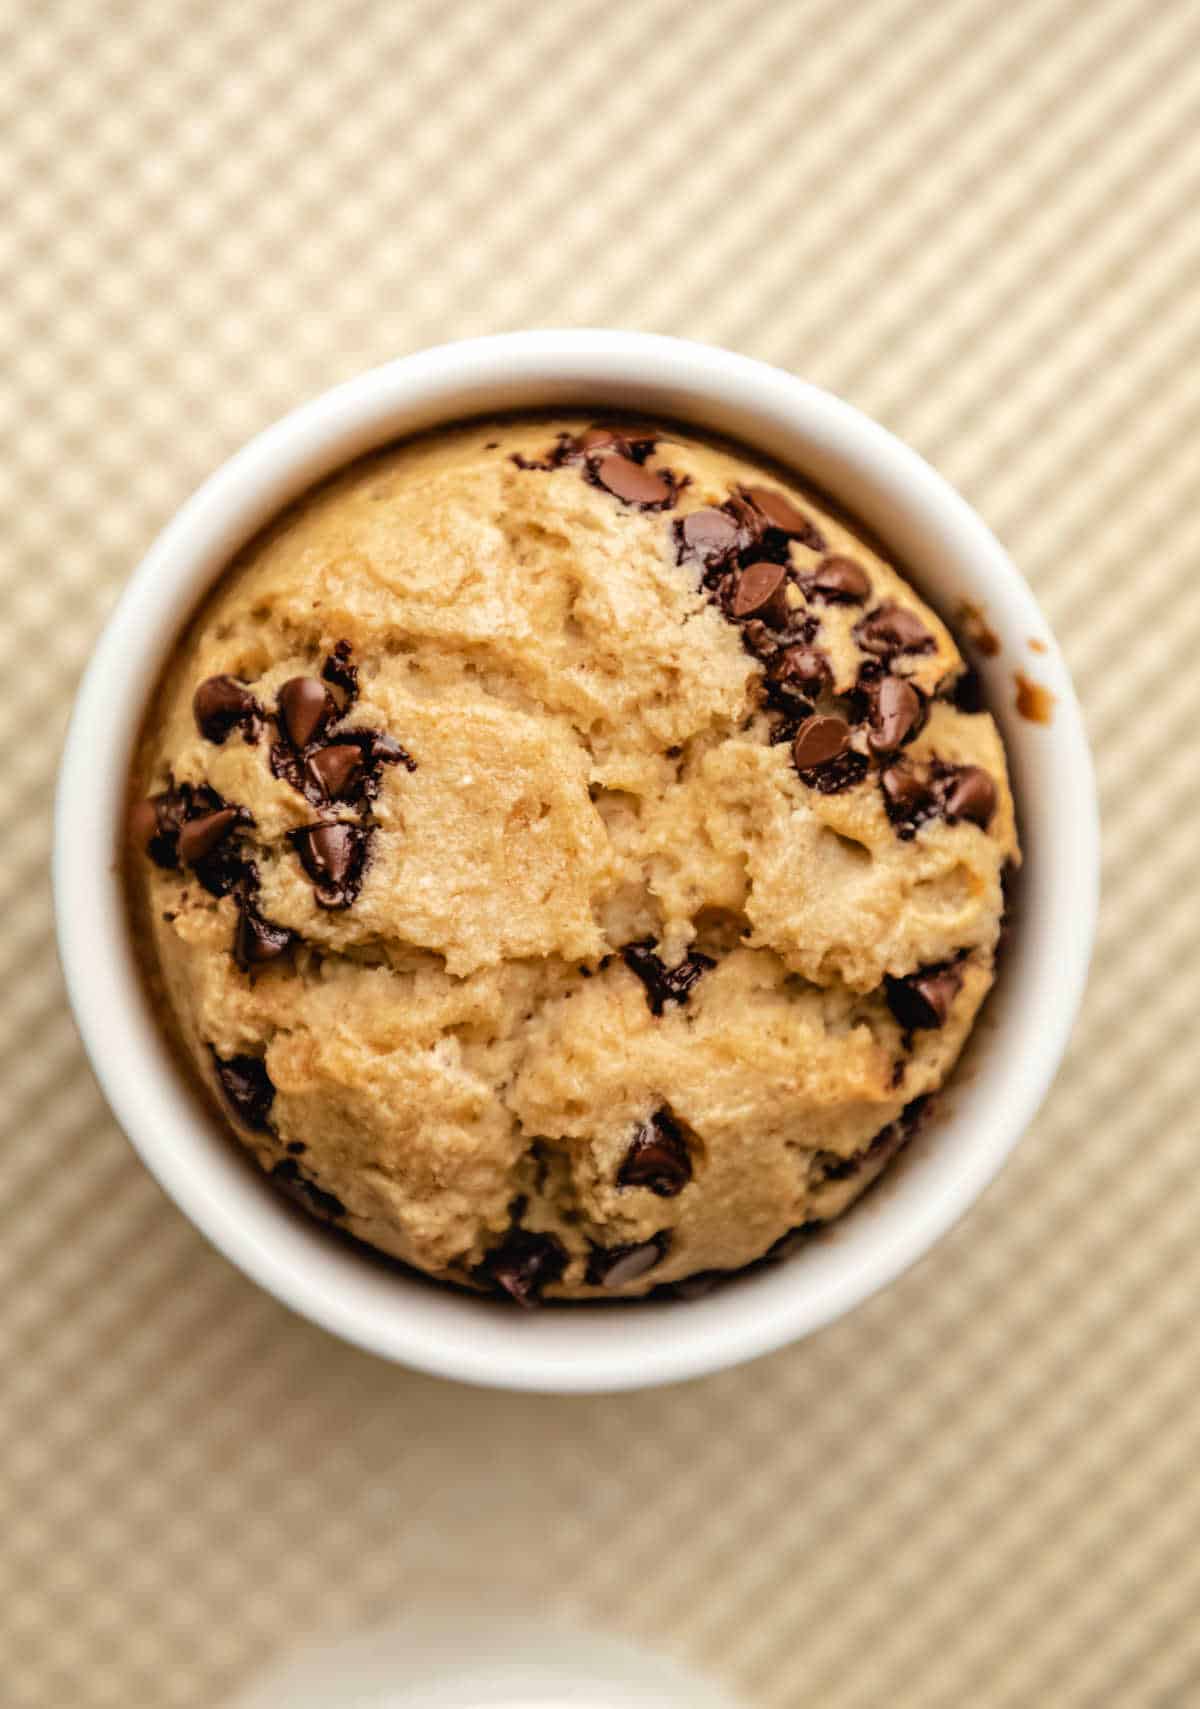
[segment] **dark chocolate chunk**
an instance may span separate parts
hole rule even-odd
[[[670,1245],[670,1231],[663,1231],[644,1242],[606,1248],[594,1247],[589,1257],[586,1279],[590,1285],[616,1289],[642,1277],[658,1264],[666,1254]]]
[[[626,504],[639,508],[659,510],[668,508],[673,504],[678,489],[674,478],[667,472],[656,472],[614,450],[601,455],[588,465],[593,481]]]
[[[275,1089],[262,1059],[248,1055],[237,1055],[228,1059],[221,1059],[210,1046],[215,1071],[221,1090],[238,1119],[251,1130],[269,1130],[269,1115],[275,1094]]]
[[[677,561],[693,560],[706,569],[730,561],[740,545],[740,532],[737,521],[725,510],[710,507],[700,509],[677,521],[674,526]]]
[[[715,965],[713,959],[692,950],[677,967],[668,968],[653,949],[654,940],[649,938],[625,946],[620,953],[626,964],[644,985],[648,1003],[654,1015],[661,1016],[667,1002],[687,1003],[693,988],[702,973]]]
[[[336,714],[337,709],[328,690],[320,680],[312,677],[296,677],[285,682],[279,690],[278,707],[280,727],[295,750],[303,750]]]
[[[278,1181],[291,1196],[319,1215],[328,1218],[340,1218],[346,1215],[346,1207],[336,1195],[321,1188],[318,1183],[304,1173],[293,1157],[287,1157],[278,1161],[271,1170],[272,1178]]]
[[[364,768],[364,756],[361,748],[356,743],[338,742],[318,749],[305,760],[305,776],[324,801],[333,801],[351,798],[362,779]]]
[[[239,809],[226,807],[188,820],[181,827],[178,839],[179,858],[186,864],[195,866],[217,849],[243,817]]]
[[[803,720],[795,734],[792,750],[793,761],[798,771],[802,773],[819,768],[837,759],[848,750],[851,730],[845,720],[835,715],[815,715]]]
[[[901,653],[922,653],[934,650],[935,642],[933,636],[912,610],[889,602],[876,608],[861,619],[854,629],[854,637],[863,650],[875,656],[886,658]]]
[[[812,573],[805,578],[804,586],[807,591],[831,602],[860,603],[866,599],[871,589],[870,579],[863,567],[846,555],[832,554],[823,558]]]
[[[730,613],[736,619],[757,617],[772,627],[781,628],[785,626],[790,614],[786,597],[787,571],[784,565],[767,561],[757,561],[745,567],[736,578],[730,601]]]
[[[518,1304],[527,1308],[536,1306],[545,1287],[558,1281],[566,1268],[568,1257],[566,1250],[556,1236],[513,1227],[506,1234],[500,1244],[488,1253],[476,1272],[477,1278],[501,1290]]]
[[[888,976],[885,981],[886,1000],[893,1015],[902,1026],[911,1030],[940,1028],[948,1017],[953,1002],[962,984],[963,975],[960,962],[952,962],[927,967],[901,979]]]
[[[295,1155],[301,1155],[305,1153],[307,1149],[306,1143],[299,1141],[292,1141],[288,1143],[286,1148],[289,1153]]]
[[[351,646],[348,641],[342,640],[336,643],[333,653],[326,658],[322,671],[323,679],[341,691],[343,698],[341,709],[343,715],[349,711],[358,697],[358,669],[351,661]]]
[[[923,720],[924,702],[919,692],[909,681],[887,674],[877,683],[872,698],[868,744],[874,754],[883,755],[895,752],[919,730]]]
[[[617,1185],[623,1188],[636,1187],[645,1188],[660,1197],[676,1197],[692,1179],[692,1160],[682,1131],[668,1109],[663,1107],[638,1128],[618,1171]]]
[[[943,783],[942,807],[946,818],[951,821],[966,820],[986,829],[995,811],[997,796],[996,786],[990,774],[981,767],[970,765],[949,768]]]
[[[289,929],[266,919],[246,894],[238,899],[239,918],[235,932],[233,952],[238,965],[244,972],[250,972],[282,957],[291,951],[297,941],[296,934]]]
[[[743,488],[743,496],[751,502],[764,519],[768,526],[817,550],[824,550],[826,542],[818,527],[786,495],[775,489],[759,486]]]
[[[370,833],[361,827],[343,823],[324,823],[301,828],[289,834],[305,871],[314,884],[318,903],[328,909],[346,908],[352,904],[360,889]]]
[[[230,675],[218,675],[209,678],[199,684],[193,698],[193,714],[200,733],[208,741],[217,745],[223,744],[233,729],[240,727],[247,742],[256,741],[261,729],[263,714],[260,704],[245,684]]]

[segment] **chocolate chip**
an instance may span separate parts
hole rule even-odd
[[[832,684],[832,670],[828,659],[824,653],[815,647],[796,645],[787,647],[774,658],[767,670],[768,690],[771,697],[781,696],[789,700],[813,700]]]
[[[761,660],[770,659],[778,652],[781,644],[780,638],[761,620],[754,618],[747,622],[742,631],[743,644],[753,655]],[[786,622],[786,613],[783,621]]]
[[[868,744],[876,755],[893,753],[917,732],[923,719],[923,701],[918,689],[903,679],[888,674],[879,681],[872,698]]]
[[[819,768],[840,757],[849,747],[850,729],[846,721],[835,715],[814,715],[804,720],[796,731],[792,749],[793,761],[798,771],[803,772]]]
[[[148,855],[163,869],[176,870],[180,863],[180,844],[185,828],[226,811],[227,805],[220,795],[207,785],[177,784],[169,777],[167,788],[139,805],[135,812],[134,832],[140,836],[148,835],[144,846]],[[191,855],[197,863],[197,876],[213,895],[225,895],[241,873],[241,863],[228,851],[218,850],[217,845],[227,833],[227,828],[217,836],[210,852]],[[233,822],[248,825],[254,823],[246,809],[231,809]],[[155,823],[151,829],[151,813]]]
[[[357,826],[341,823],[308,826],[289,833],[304,869],[316,887],[316,899],[321,906],[331,909],[349,907],[359,892],[370,832]]]
[[[306,1143],[299,1141],[292,1141],[288,1143],[286,1148],[289,1153],[295,1155],[301,1155],[305,1153],[307,1149]]]
[[[269,756],[272,773],[300,792],[314,807],[326,806],[331,799],[350,801],[374,800],[381,786],[381,766],[402,763],[410,773],[417,769],[417,763],[399,743],[384,733],[368,729],[341,728],[334,743],[301,757],[285,742],[273,743]],[[361,762],[361,771],[357,776],[352,771],[340,785],[336,797],[328,793],[323,773],[328,769],[335,782],[344,762],[339,752],[346,747],[354,747]],[[324,757],[339,750],[338,760],[332,762]]]
[[[955,679],[949,693],[949,698],[958,711],[968,714],[977,714],[984,710],[984,700],[982,680],[978,671],[974,666],[967,666]]]
[[[769,526],[787,535],[798,539],[815,550],[824,550],[826,543],[818,528],[787,496],[775,489],[759,486],[743,488],[744,496],[750,500]]]
[[[900,980],[889,976],[885,980],[886,999],[890,1010],[901,1026],[911,1030],[940,1028],[948,1017],[953,1001],[961,987],[963,977],[961,963],[953,962],[926,967]]]
[[[621,436],[612,429],[593,425],[574,438],[574,448],[582,452],[622,444]]]
[[[738,549],[740,533],[736,520],[727,511],[711,507],[700,509],[677,521],[674,528],[676,544],[677,561],[693,560],[706,569],[728,561]]]
[[[237,808],[224,808],[186,821],[179,832],[178,855],[185,864],[196,866],[217,848],[243,817]]]
[[[661,1016],[667,1003],[674,1002],[684,1005],[688,1002],[692,989],[702,973],[716,965],[713,960],[700,952],[690,951],[677,966],[669,969],[653,949],[654,940],[649,938],[624,946],[620,953],[627,966],[643,983],[652,1014]]]
[[[646,468],[620,453],[614,451],[602,455],[591,465],[596,483],[622,501],[632,506],[649,509],[668,508],[674,501],[676,487],[668,476]]]
[[[880,784],[885,800],[885,807],[892,818],[910,822],[917,816],[930,810],[935,803],[934,793],[927,782],[908,764],[902,761],[889,766],[881,773]]]
[[[571,447],[574,451],[585,454],[613,447],[639,463],[654,450],[659,436],[653,428],[595,424],[575,437]]]
[[[348,641],[342,640],[336,643],[334,650],[325,660],[322,671],[323,679],[341,691],[344,697],[341,709],[344,715],[351,708],[358,697],[358,669],[351,661],[352,648]]]
[[[221,1090],[239,1120],[251,1130],[269,1130],[269,1116],[276,1090],[261,1059],[248,1055],[237,1055],[228,1059],[221,1059],[210,1046],[215,1071]]]
[[[290,1195],[305,1204],[307,1208],[325,1217],[340,1218],[346,1215],[346,1207],[336,1195],[323,1189],[300,1169],[294,1158],[288,1157],[278,1161],[271,1170],[272,1178],[278,1181]]]
[[[852,749],[848,749],[840,755],[827,763],[802,774],[805,784],[823,795],[838,794],[861,783],[867,773],[868,763],[866,757]]]
[[[129,834],[134,846],[143,851],[148,850],[150,843],[159,835],[159,823],[157,810],[153,799],[143,798],[134,802],[129,814]]]
[[[949,821],[966,820],[986,829],[995,811],[997,796],[995,783],[987,771],[977,766],[954,767],[947,777],[942,809]]]
[[[285,956],[297,942],[297,935],[289,929],[267,920],[248,897],[239,897],[239,917],[235,932],[233,953],[238,966],[246,973]]]
[[[556,445],[540,458],[530,458],[519,452],[512,453],[510,459],[518,468],[527,471],[536,471],[545,472],[561,467],[575,449],[575,442],[571,435],[561,432],[557,437]]]
[[[199,684],[193,698],[193,714],[200,733],[208,741],[217,745],[223,744],[233,729],[240,726],[247,742],[257,741],[263,718],[262,708],[247,686],[231,675],[218,675],[209,678]]]
[[[832,602],[860,603],[866,599],[871,589],[870,579],[863,567],[847,556],[835,554],[824,557],[805,581],[806,590]]]
[[[693,1177],[692,1161],[683,1133],[670,1112],[664,1106],[638,1128],[618,1171],[617,1184],[623,1188],[636,1187],[645,1188],[660,1197],[676,1197]]]
[[[410,774],[418,769],[416,761],[400,743],[385,733],[375,731],[345,732],[355,737],[367,737],[367,744],[365,751],[367,762],[373,766],[382,763],[402,763]]]
[[[558,1281],[566,1268],[568,1255],[560,1240],[555,1236],[512,1227],[497,1247],[488,1253],[476,1271],[478,1280],[490,1283],[507,1294],[519,1305],[528,1308],[538,1305],[543,1288]]]
[[[609,1248],[594,1247],[589,1257],[586,1279],[590,1285],[617,1289],[645,1275],[665,1257],[670,1245],[670,1231],[663,1231],[645,1242],[620,1245]]]
[[[335,801],[351,797],[362,778],[364,766],[362,749],[355,743],[339,742],[319,749],[308,757],[305,763],[305,772],[321,798],[327,801]]]
[[[894,604],[883,604],[863,617],[854,630],[854,636],[862,649],[878,657],[889,657],[898,653],[922,653],[934,650],[935,639],[915,613],[905,607]]]
[[[866,1146],[848,1155],[827,1151],[818,1151],[813,1154],[810,1183],[818,1187],[825,1182],[850,1179],[872,1166],[876,1170],[913,1137],[928,1101],[927,1097],[917,1099],[905,1107],[898,1118],[881,1129]]]
[[[786,598],[787,572],[785,566],[767,561],[756,561],[741,571],[734,584],[730,605],[731,614],[736,619],[757,616],[776,629],[786,625],[790,613]]]
[[[312,677],[295,677],[284,683],[278,693],[278,707],[281,726],[285,735],[295,749],[302,750],[316,737],[337,711],[329,691],[321,681]]]

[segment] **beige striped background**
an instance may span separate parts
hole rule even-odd
[[[727,1679],[760,1709],[1184,1709],[1200,1702],[1200,908],[1200,5],[1194,0],[523,0],[0,0],[0,703],[5,719],[0,1009],[0,1700],[7,1709],[210,1706],[280,1646],[429,1600],[515,1598],[670,1649]],[[374,1363],[291,1317],[217,1258],[151,1184],[108,1117],[79,1052],[54,963],[46,875],[52,773],[73,685],[123,577],[192,485],[253,431],[308,394],[383,358],[455,335],[536,324],[603,324],[681,332],[772,359],[844,394],[918,446],[982,509],[1030,577],[1076,669],[1098,755],[1108,842],[1102,938],[1086,1014],[1054,1096],[998,1185],[932,1258],[838,1327],[746,1370],[660,1394],[573,1402],[476,1394]]]

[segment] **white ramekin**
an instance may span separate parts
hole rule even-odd
[[[91,1062],[117,1118],[167,1192],[231,1261],[289,1305],[349,1341],[416,1368],[484,1385],[556,1392],[612,1391],[666,1383],[733,1365],[800,1337],[845,1313],[927,1251],[990,1181],[1034,1114],[1061,1059],[1084,986],[1097,909],[1099,840],[1094,780],[1084,726],[1065,664],[1027,585],[983,522],[927,463],[851,406],[787,373],[726,351],[658,336],[604,331],[550,331],[502,335],[447,345],[392,362],[325,393],[263,432],[204,483],[151,547],[106,625],[78,695],[59,776],[54,871],[59,946],[71,1001]],[[950,619],[964,600],[981,609],[1001,647],[981,664],[985,688],[1008,745],[1025,854],[1016,930],[996,988],[931,1130],[850,1215],[789,1262],[751,1273],[694,1301],[519,1311],[399,1275],[357,1254],[290,1209],[196,1104],[169,1055],[139,981],[128,938],[117,861],[127,770],[146,696],[186,616],[238,547],[301,490],[360,453],[398,437],[480,412],[572,406],[666,414],[739,439],[817,481],[874,529],[908,568],[918,588]],[[1043,726],[1018,715],[1013,688],[1021,669],[1054,695],[1053,718]]]

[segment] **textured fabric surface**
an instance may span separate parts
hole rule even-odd
[[[676,1652],[731,1681],[757,1707],[1169,1709],[1200,1702],[1200,1392],[1196,1006],[1200,559],[1200,7],[1191,0],[947,0],[475,3],[0,0],[0,693],[10,728],[8,810],[0,827],[0,1056],[6,1127],[0,1173],[0,1698],[17,1709],[211,1705],[279,1647],[423,1601],[510,1595]],[[1099,760],[1106,825],[1106,897],[1086,1015],[1051,1099],[996,1187],[925,1263],[835,1328],[748,1369],[658,1394],[572,1402],[477,1394],[374,1363],[287,1314],[212,1253],[144,1173],[107,1114],[77,1046],[54,960],[46,875],[52,773],[74,683],[123,578],[168,515],[217,462],[283,409],[367,364],[450,336],[535,324],[594,324],[678,331],[774,360],[846,395],[929,455],[990,520],[1031,579],[1078,675]]]

